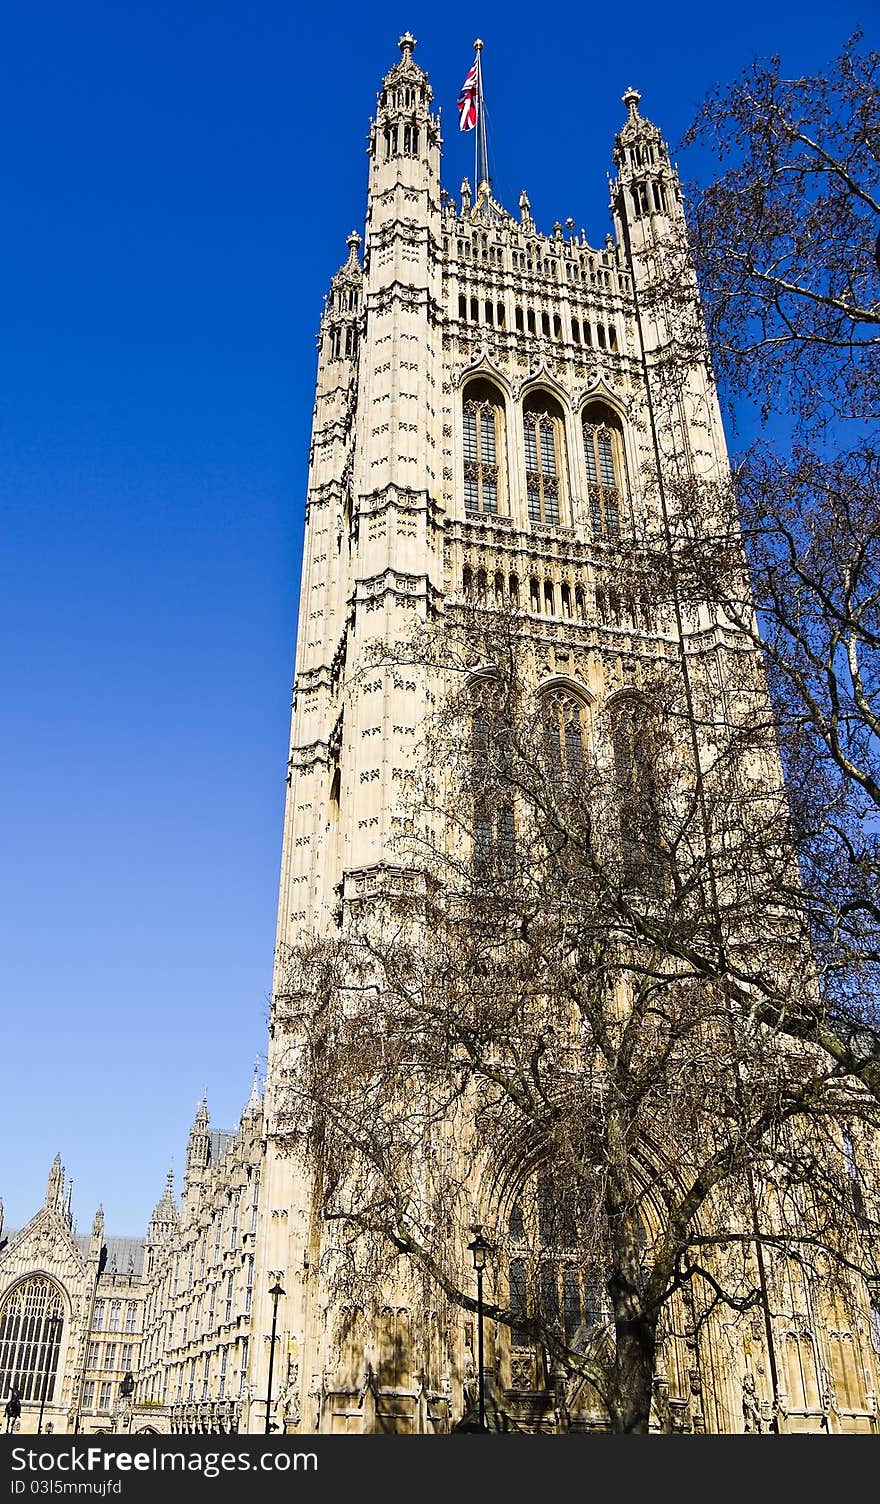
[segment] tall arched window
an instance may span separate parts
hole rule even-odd
[[[558,775],[559,784],[573,792],[582,790],[584,778],[587,706],[574,692],[564,689],[555,689],[544,693],[542,697],[542,707],[546,745],[551,762]]]
[[[51,1402],[54,1392],[63,1323],[62,1297],[56,1285],[45,1277],[35,1275],[15,1287],[9,1295],[0,1314],[0,1399],[5,1400],[15,1389],[21,1401]]]
[[[546,1166],[528,1181],[510,1212],[507,1225],[508,1261],[508,1299],[513,1322],[511,1328],[511,1346],[513,1350],[531,1347],[536,1341],[525,1326],[528,1319],[540,1330],[553,1331],[571,1346],[583,1346],[587,1335],[608,1321],[611,1313],[605,1285],[605,1255],[594,1237],[595,1207],[587,1204],[588,1198]]]
[[[495,516],[503,506],[504,426],[502,398],[496,388],[485,380],[470,383],[464,392],[463,415],[464,500],[466,511]]]
[[[475,878],[479,883],[503,876],[510,866],[514,854],[515,834],[513,787],[510,777],[510,744],[500,702],[500,687],[493,679],[479,680],[472,691],[471,748],[473,788],[473,858]]]
[[[564,422],[561,406],[548,394],[539,391],[526,399],[523,414],[523,425],[527,489],[528,517],[530,522],[559,525],[562,514],[561,498],[565,468]]]
[[[620,838],[621,877],[624,885],[637,888],[655,887],[662,883],[664,854],[661,848],[658,790],[656,768],[656,737],[649,708],[639,699],[628,697],[614,707],[612,735],[618,825]]]
[[[592,403],[583,412],[583,438],[591,527],[595,537],[617,537],[620,533],[620,517],[623,493],[624,460],[622,429],[619,420],[611,409],[600,403]]]

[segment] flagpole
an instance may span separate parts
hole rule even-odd
[[[474,133],[474,150],[475,154],[474,173],[474,203],[476,204],[479,194],[479,147],[480,123],[482,106],[481,102],[480,61],[480,54],[482,47],[482,42],[478,39],[474,44],[476,56],[475,60],[477,69],[476,81],[477,85],[477,127]]]
[[[481,55],[484,43],[478,38],[474,44],[477,68],[477,106],[478,114],[475,147],[475,193],[477,197],[483,180],[488,183],[488,158],[482,78]],[[482,174],[479,167],[480,148],[482,148]]]

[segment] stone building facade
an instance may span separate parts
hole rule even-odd
[[[2,1405],[16,1396],[22,1410],[17,1424],[25,1431],[86,1432],[115,1429],[133,1419],[130,1403],[124,1395],[125,1378],[140,1373],[144,1326],[143,1241],[105,1236],[103,1213],[99,1207],[89,1237],[76,1236],[71,1203],[72,1183],[66,1181],[59,1155],[51,1168],[44,1204],[22,1230],[5,1234],[0,1223],[0,1373],[3,1377]],[[146,1418],[140,1428],[154,1429]]]
[[[727,450],[707,358],[689,361],[672,418],[662,427],[650,398],[669,338],[659,286],[658,246],[685,242],[680,186],[664,141],[630,88],[614,149],[613,232],[596,248],[568,222],[539,232],[525,191],[514,214],[494,200],[489,181],[463,185],[457,202],[440,187],[441,139],[430,86],[408,34],[382,84],[371,129],[365,234],[351,232],[344,263],[331,282],[321,323],[308,489],[278,921],[279,954],[308,936],[339,934],[349,912],[407,881],[395,848],[395,811],[432,694],[426,670],[405,660],[373,662],[369,643],[406,641],[412,621],[451,622],[475,600],[517,610],[529,627],[534,682],[578,711],[638,686],[653,664],[687,651],[724,649],[725,624],[699,609],[684,623],[619,582],[619,545],[657,527],[658,491],[683,475],[712,481],[727,474]],[[213,1132],[203,1103],[190,1134],[179,1208],[169,1179],[144,1238],[110,1274],[99,1266],[105,1241],[99,1213],[90,1239],[76,1239],[59,1163],[53,1169],[45,1204],[27,1227],[0,1245],[0,1405],[16,1375],[23,1389],[22,1428],[36,1430],[40,1404],[56,1430],[118,1425],[188,1432],[299,1432],[448,1434],[473,1395],[474,1318],[415,1299],[404,1278],[374,1325],[340,1351],[336,1299],[321,1277],[324,1241],[315,1164],[292,1148],[284,1091],[291,1043],[275,1000],[264,1098],[254,1090],[234,1135]],[[789,1430],[875,1430],[880,1324],[867,1306],[857,1319],[817,1310],[813,1293],[790,1282],[775,1313]],[[767,1428],[767,1394],[750,1388],[763,1335],[755,1324],[699,1344],[684,1315],[681,1337],[658,1380],[658,1425],[677,1430],[739,1431]],[[512,1352],[504,1332],[489,1330],[486,1355],[504,1411],[525,1431],[560,1425],[554,1376],[532,1351]],[[28,1301],[39,1322],[36,1363],[9,1358]],[[119,1412],[119,1384],[130,1366],[136,1383],[132,1404]],[[601,1418],[583,1414],[574,1429],[601,1426]],[[269,1406],[270,1335],[277,1325]]]
[[[310,936],[344,933],[350,915],[407,886],[395,835],[402,794],[422,726],[430,714],[434,680],[407,649],[412,623],[453,624],[470,608],[514,610],[530,641],[532,681],[571,721],[638,690],[658,663],[710,662],[721,677],[730,638],[725,621],[697,602],[681,614],[621,579],[625,549],[663,533],[666,500],[682,483],[722,481],[730,469],[708,352],[698,346],[676,365],[674,400],[657,400],[669,371],[673,310],[662,293],[670,254],[679,258],[699,323],[698,293],[689,268],[680,184],[659,129],[642,115],[637,91],[626,90],[624,120],[614,145],[613,232],[596,248],[570,222],[539,232],[525,191],[513,215],[493,197],[489,180],[463,185],[457,202],[440,185],[441,140],[430,87],[408,34],[380,90],[370,135],[365,233],[349,235],[347,259],[331,282],[321,327],[310,462],[278,925],[279,957]],[[292,1429],[442,1434],[462,1418],[473,1391],[474,1319],[416,1296],[404,1277],[356,1343],[340,1338],[338,1299],[321,1276],[330,1236],[316,1213],[319,1175],[287,1117],[286,1072],[296,1069],[296,1043],[286,1026],[279,973],[266,1087],[266,1150],[258,1242],[253,1359],[257,1391],[265,1390],[271,1313],[268,1292],[279,1272],[286,1294],[280,1314],[293,1397],[275,1419]],[[867,1302],[852,1323],[816,1309],[815,1294],[796,1278],[776,1292],[780,1383],[789,1430],[869,1430],[876,1427],[877,1354]],[[735,1431],[769,1424],[761,1329],[697,1335],[695,1314],[682,1310],[657,1388],[667,1426],[682,1430]],[[487,1360],[503,1412],[526,1431],[559,1425],[554,1376],[535,1350],[513,1352],[506,1329],[489,1332]],[[588,1408],[565,1422],[580,1430],[604,1425]],[[487,1205],[475,1217],[492,1225],[497,1209]],[[764,1375],[751,1402],[755,1367]]]
[[[88,1238],[75,1234],[71,1190],[58,1157],[53,1165],[44,1204],[23,1229],[0,1236],[0,1407],[15,1395],[22,1410],[14,1424],[24,1432],[230,1433],[252,1429],[249,1366],[257,1214],[262,1154],[262,1101],[256,1079],[236,1132],[211,1131],[206,1100],[199,1105],[189,1136],[180,1207],[175,1200],[171,1173],[143,1239],[105,1236],[103,1212],[99,1209]]]

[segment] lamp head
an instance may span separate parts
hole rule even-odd
[[[481,1229],[477,1227],[476,1235],[467,1248],[472,1254],[474,1270],[480,1274],[485,1268],[487,1255],[492,1249],[492,1245],[483,1237]]]

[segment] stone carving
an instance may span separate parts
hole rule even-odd
[[[761,1434],[765,1428],[760,1406],[757,1398],[754,1375],[747,1370],[742,1379],[742,1408],[744,1429],[744,1433]]]

